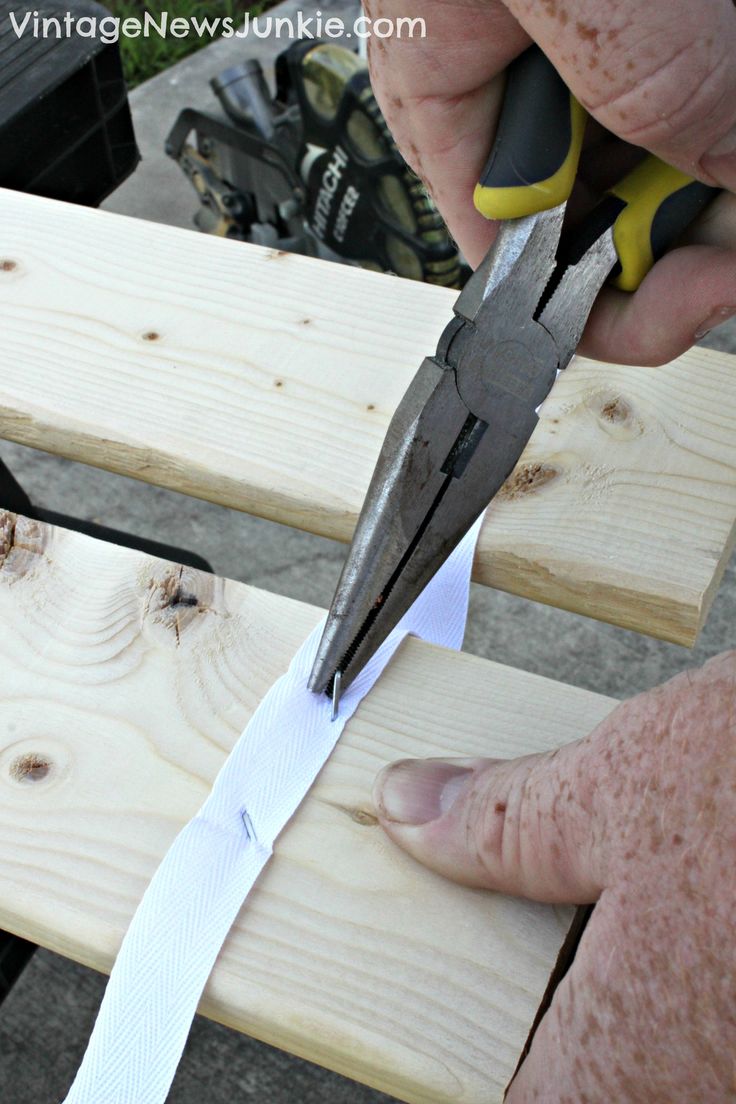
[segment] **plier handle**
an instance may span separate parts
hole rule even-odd
[[[531,47],[514,62],[508,73],[506,90],[493,148],[473,194],[475,206],[488,220],[513,220],[540,213],[565,203],[573,190],[588,116],[539,47]],[[610,225],[618,261],[611,280],[615,286],[626,291],[635,291],[657,258],[661,257],[718,191],[648,154],[636,168],[609,190],[589,220],[588,227]]]
[[[391,420],[332,604],[309,683],[311,690],[332,692],[352,681],[513,471],[538,421],[537,411],[575,351],[595,299],[609,277],[623,290],[635,290],[656,259],[672,244],[716,192],[650,155],[606,195],[571,235],[562,229],[567,203],[575,181],[587,116],[543,53],[533,46],[512,65],[493,149],[475,190],[475,204],[486,217],[502,221],[496,239],[455,303],[454,316],[442,334],[435,355],[425,359]]]

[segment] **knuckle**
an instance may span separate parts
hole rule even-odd
[[[474,833],[477,857],[482,866],[490,871],[497,870],[502,861],[508,825],[507,818],[508,805],[506,800],[500,798],[489,790],[479,794],[475,810],[476,814],[475,821],[476,829]]]
[[[652,313],[647,310],[648,298],[638,289],[625,308],[626,314],[619,322],[616,338],[622,349],[622,362],[642,367],[657,367],[667,363],[682,351],[675,333],[663,337],[659,326],[651,325]]]
[[[472,818],[472,832],[476,858],[491,875],[537,870],[541,853],[547,850],[546,841],[560,834],[554,804],[547,789],[554,775],[550,771],[550,756],[545,755],[540,759],[533,757],[522,763],[516,763],[502,786],[492,784],[479,788]]]
[[[518,859],[520,852],[520,822],[523,799],[516,781],[516,771],[506,785],[500,786],[488,778],[479,778],[472,797],[471,814],[468,819],[469,835],[468,843],[482,867],[494,874],[511,867]]]

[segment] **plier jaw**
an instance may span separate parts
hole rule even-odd
[[[341,689],[345,689],[397,623],[512,471],[536,423],[536,409],[552,387],[558,367],[558,354],[552,336],[532,318],[553,270],[565,204],[558,208],[504,224],[484,263],[474,273],[454,306],[455,316],[440,337],[436,355],[424,360],[391,420],[333,602],[309,683],[310,690],[331,692],[335,672],[341,671]]]
[[[500,414],[492,426],[471,416],[457,390],[454,371],[428,357],[423,363],[391,423],[335,595],[309,683],[310,690],[331,692],[334,673],[340,670],[342,689],[346,688],[427,584],[512,470],[537,419],[533,407],[528,408],[525,421]]]
[[[426,533],[426,520],[446,493],[447,477],[441,469],[467,418],[467,411],[456,390],[453,373],[432,358],[425,358],[391,420],[338,585],[309,682],[310,690],[331,692],[333,676],[339,669],[344,690],[407,608],[406,597],[410,577],[418,580],[425,577],[418,560],[442,560],[444,548],[435,550],[436,533]],[[410,554],[413,548],[420,553],[416,558]],[[427,582],[433,572],[431,567],[426,574]]]
[[[331,692],[334,673],[339,670],[344,690],[403,615],[510,474],[537,421],[536,409],[554,383],[558,362],[555,345],[546,330],[531,318],[531,301],[538,302],[554,264],[554,234],[559,235],[563,211],[553,217],[549,212],[503,227],[492,254],[501,252],[507,265],[506,277],[499,282],[493,261],[476,272],[455,305],[455,317],[442,334],[436,356],[424,360],[391,420],[335,596],[309,683],[310,690]],[[526,302],[515,278],[517,265],[527,266],[524,249],[531,249],[539,261],[541,237],[548,240],[546,264],[537,263],[538,280],[536,289],[529,280]],[[509,280],[518,290],[508,294]]]

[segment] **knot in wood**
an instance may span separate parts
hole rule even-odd
[[[10,553],[13,546],[16,521],[16,516],[8,511],[0,513],[0,569]]]
[[[10,766],[9,773],[13,780],[20,783],[28,783],[40,781],[48,776],[52,764],[46,756],[34,753],[26,753],[14,759]]]
[[[8,511],[0,511],[0,573],[6,578],[20,578],[38,563],[48,541],[49,531],[43,524]]]
[[[642,435],[645,427],[640,418],[637,417],[630,402],[619,394],[608,391],[594,393],[589,399],[586,404],[596,418],[600,427],[609,437],[619,440],[628,440],[636,438]]]
[[[630,413],[630,409],[626,403],[619,397],[615,397],[605,402],[601,408],[601,416],[608,421],[615,423],[625,421]]]
[[[177,645],[181,642],[181,636],[200,615],[211,610],[214,596],[214,583],[212,577],[196,570],[179,565],[166,565],[163,572],[150,580],[145,614],[154,624],[162,626],[165,631],[172,634]]]
[[[347,810],[352,820],[359,825],[367,827],[375,827],[378,823],[378,819],[376,815],[362,808],[352,808]]]
[[[553,466],[538,462],[523,464],[517,467],[509,478],[503,485],[496,496],[500,499],[510,501],[534,492],[554,479],[559,473]]]

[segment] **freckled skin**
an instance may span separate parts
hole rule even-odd
[[[513,1104],[529,1099],[527,1084],[535,1081],[534,1062],[552,1069],[551,1085],[579,1101],[584,1093],[591,1101],[615,1100],[621,1104],[672,1104],[697,1100],[702,1104],[736,1100],[733,1056],[736,1051],[736,944],[733,918],[736,890],[736,653],[731,653],[621,706],[580,748],[583,772],[597,779],[593,832],[598,837],[604,888],[569,975],[562,984],[535,1043],[529,1071],[521,1075],[508,1099]],[[620,799],[610,797],[604,750],[613,750],[613,768],[626,779]],[[593,1054],[602,1068],[596,1072],[589,1059]],[[571,1009],[572,992],[579,996]]]
[[[736,1100],[736,933],[734,925],[736,841],[736,657],[731,653],[621,706],[587,739],[547,756],[488,766],[481,761],[463,761],[474,769],[449,810],[427,825],[403,824],[388,816],[379,782],[375,805],[384,828],[393,839],[428,867],[461,881],[549,902],[598,902],[576,957],[536,1035],[530,1054],[508,1093],[507,1104],[718,1104]],[[480,262],[496,231],[473,209],[472,191],[490,151],[508,64],[536,40],[597,123],[590,125],[572,206],[583,207],[630,167],[633,143],[707,182],[736,192],[736,156],[718,155],[717,146],[736,126],[736,6],[729,0],[426,0],[368,0],[368,15],[424,17],[428,38],[373,40],[368,44],[373,85],[392,132],[409,163],[424,180],[471,265]],[[736,200],[729,193],[719,198],[687,235],[687,243],[658,262],[634,296],[606,289],[593,312],[580,350],[593,357],[641,365],[663,363],[687,349],[699,332],[736,311]],[[611,407],[602,416],[614,421],[620,411]]]
[[[529,1055],[508,1094],[506,1104],[558,1104],[562,1100],[598,1104],[720,1104],[736,1099],[736,654],[733,650],[619,706],[590,736],[555,753],[488,765],[482,760],[462,762],[474,770],[448,810],[429,824],[408,827],[387,820],[378,794],[378,812],[387,833],[422,862],[457,880],[545,901],[597,902],[573,962],[538,1030]]]
[[[503,92],[503,71],[532,40],[539,42],[598,125],[590,127],[573,204],[586,206],[634,164],[633,143],[709,183],[736,190],[736,158],[715,157],[715,147],[736,125],[736,6],[729,0],[576,0],[370,0],[366,10],[371,17],[423,17],[427,38],[369,39],[369,56],[374,90],[403,155],[427,185],[470,264],[478,264],[496,232],[473,208],[472,191],[489,153]],[[736,309],[736,200],[728,194],[689,236],[688,245],[658,262],[634,296],[608,289],[598,298],[580,350],[600,359],[637,364],[661,364],[685,351],[720,306]]]

